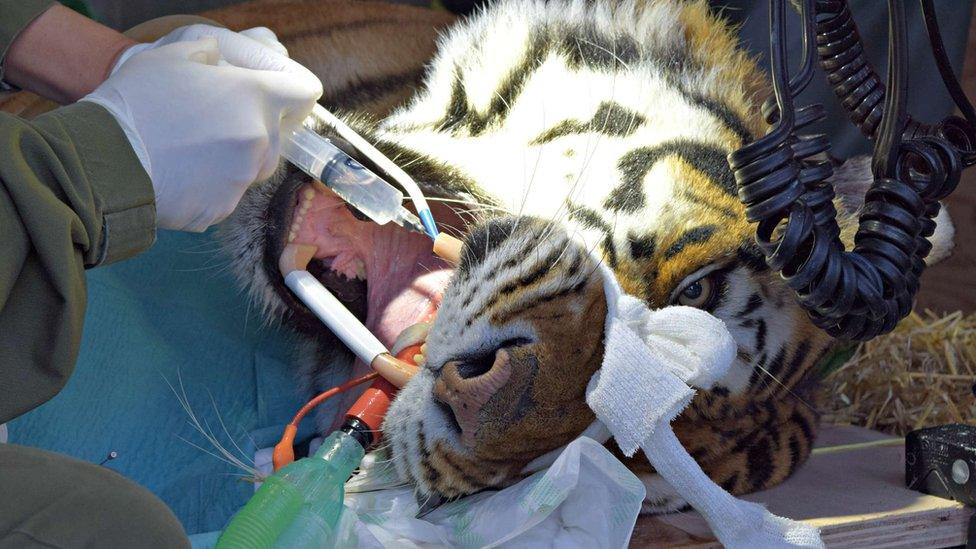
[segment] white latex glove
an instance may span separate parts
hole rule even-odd
[[[278,166],[281,128],[296,125],[306,118],[322,92],[321,82],[309,71],[281,53],[285,48],[273,48],[264,44],[275,36],[269,30],[248,31],[260,39],[209,26],[195,25],[178,30],[148,47],[135,46],[139,51],[121,58],[111,77],[83,100],[103,105],[119,122],[152,181],[155,192],[158,225],[162,228],[200,232],[230,215],[250,183],[270,177]]]
[[[195,24],[177,28],[153,43],[143,43],[132,46],[123,52],[117,60],[109,76],[113,76],[127,60],[138,53],[173,43],[193,41],[208,37],[216,37],[222,50],[226,47],[230,47],[233,35],[243,35],[256,41],[282,55],[288,57],[288,52],[284,45],[280,43],[275,33],[266,27],[256,27],[235,33],[226,29],[203,24]]]

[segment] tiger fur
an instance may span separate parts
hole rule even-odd
[[[765,131],[757,105],[765,83],[753,61],[738,48],[732,31],[700,1],[499,2],[444,34],[417,95],[378,124],[351,118],[423,184],[429,195],[467,201],[483,209],[467,214],[465,258],[448,290],[428,341],[427,368],[397,397],[384,428],[400,473],[417,482],[422,493],[456,496],[506,481],[530,458],[567,442],[593,419],[581,396],[601,357],[599,337],[605,307],[584,251],[596,247],[617,275],[624,289],[655,307],[678,303],[700,306],[724,320],[740,347],[730,373],[712,391],[700,393],[674,426],[679,437],[711,478],[736,495],[763,489],[782,482],[810,455],[817,427],[815,365],[836,343],[810,323],[783,282],[767,268],[755,247],[725,156]],[[445,379],[458,379],[461,368],[506,363],[506,386],[488,402],[485,423],[507,423],[484,435],[474,455],[442,432],[455,428],[443,406],[453,395]],[[835,175],[848,243],[859,198],[870,181],[869,164],[861,158],[839,167]],[[669,511],[683,505],[640,455],[625,461],[648,485],[647,511]],[[943,215],[932,261],[946,255],[952,227]],[[502,349],[470,361],[457,360],[485,347]],[[552,324],[568,324],[582,329],[560,329]]]
[[[768,269],[756,249],[725,156],[766,130],[757,105],[765,83],[753,61],[738,48],[732,31],[700,1],[576,1],[502,1],[446,32],[414,98],[377,124],[353,115],[349,118],[418,179],[428,194],[481,205],[466,216],[464,260],[447,291],[428,343],[427,368],[398,395],[384,426],[398,469],[424,492],[453,497],[505,482],[530,458],[569,441],[593,419],[581,396],[602,355],[600,338],[605,307],[585,251],[597,248],[627,291],[657,308],[676,302],[700,307],[723,319],[739,345],[738,357],[725,379],[709,392],[701,392],[674,425],[680,439],[713,480],[737,495],[782,483],[810,455],[817,427],[815,365],[836,343],[812,325],[780,278]],[[456,360],[486,346],[501,346],[512,366],[492,421],[509,423],[486,436],[473,456],[450,438],[436,438],[453,426],[442,404],[451,398],[443,380],[471,363],[500,361],[499,353],[467,362]],[[848,243],[859,198],[870,181],[869,163],[862,158],[838,167],[835,179]],[[620,457],[644,479],[648,492],[645,510],[658,512],[679,509],[684,503],[655,477],[646,459]],[[931,261],[946,255],[952,227],[943,215]],[[505,342],[535,339],[529,351]],[[325,104],[349,106],[342,97],[327,96]],[[314,343],[308,355],[321,358],[327,352]],[[243,211],[259,211],[266,203],[257,199]],[[512,408],[513,401],[531,402],[529,411]]]
[[[279,0],[249,3],[205,14],[236,29],[264,25],[277,32],[293,58],[312,68],[327,86],[323,104],[347,112],[347,119],[411,173],[431,196],[470,203],[459,231],[465,241],[463,260],[445,295],[428,342],[425,368],[397,397],[383,429],[400,474],[416,482],[421,493],[453,497],[510,481],[533,458],[571,440],[594,418],[582,399],[587,381],[600,363],[605,306],[588,252],[595,249],[612,268],[625,290],[656,308],[676,303],[704,308],[725,322],[740,348],[728,375],[709,392],[700,392],[674,425],[680,439],[711,478],[736,495],[782,483],[809,456],[818,428],[816,363],[837,344],[811,324],[780,277],[768,269],[753,244],[753,227],[747,223],[725,157],[766,130],[757,107],[766,85],[754,62],[738,48],[733,31],[700,0],[501,1],[453,27],[445,13],[365,2]],[[348,369],[349,357],[278,280],[274,261],[292,217],[287,198],[306,179],[290,170],[250,191],[224,230],[236,271],[271,317],[282,318],[305,335],[301,362],[313,389],[327,388]],[[483,371],[504,371],[504,382],[470,421],[479,426],[475,442],[462,443],[447,403],[465,404],[455,386]],[[845,240],[849,246],[860,198],[870,180],[869,162],[857,158],[838,166],[834,177]],[[664,512],[684,505],[640,455],[622,459],[648,486],[646,511]],[[951,245],[952,225],[943,213],[929,262],[945,257]],[[435,50],[434,34],[446,28]]]

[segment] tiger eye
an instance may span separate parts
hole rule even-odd
[[[712,282],[707,278],[702,278],[688,285],[679,295],[677,299],[678,304],[693,307],[702,307],[709,301],[712,291]]]

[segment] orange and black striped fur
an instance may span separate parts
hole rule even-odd
[[[425,368],[398,396],[383,427],[396,468],[425,494],[453,497],[509,481],[532,459],[571,440],[594,418],[583,400],[585,386],[601,360],[605,302],[587,250],[596,249],[626,290],[656,308],[676,303],[704,308],[724,321],[739,345],[738,357],[727,376],[712,391],[700,393],[675,425],[680,438],[711,477],[737,495],[762,489],[785,480],[809,456],[817,428],[817,381],[813,366],[836,344],[811,324],[779,277],[768,269],[753,244],[753,228],[746,221],[725,156],[765,131],[757,105],[764,83],[754,62],[738,48],[733,32],[702,1],[635,0],[507,0],[447,29],[411,100],[374,122],[355,105],[366,89],[414,89],[396,86],[415,64],[372,76],[324,98],[327,104],[355,108],[348,118],[422,183],[427,194],[461,204],[465,253],[428,338]],[[280,248],[284,233],[265,230],[270,217],[291,215],[274,197],[297,186],[290,176],[252,191],[234,221],[231,243],[243,275],[263,304],[302,325],[302,312],[260,258]],[[862,159],[839,165],[834,178],[849,237],[859,198],[870,180],[869,164]],[[639,456],[627,461],[648,486],[647,510],[667,511],[684,505]],[[350,41],[368,44],[375,35],[364,25],[360,36],[341,27],[320,31],[326,41],[345,32]],[[946,255],[951,241],[951,224],[943,216],[932,259]],[[295,57],[302,60],[313,39],[289,42],[289,29],[276,28]],[[306,354],[322,359],[332,343],[319,334]],[[312,377],[325,371],[319,362]]]
[[[757,104],[765,85],[753,61],[738,49],[732,30],[708,10],[705,0],[501,0],[468,20],[455,23],[444,13],[368,2],[268,0],[212,12],[207,15],[234,28],[268,26],[280,36],[293,57],[312,68],[326,84],[325,104],[338,109],[424,185],[427,194],[460,205],[466,249],[428,338],[424,370],[400,393],[385,423],[385,437],[400,474],[416,482],[420,493],[453,497],[509,481],[530,460],[573,439],[594,418],[582,399],[587,382],[603,358],[602,330],[606,304],[588,250],[597,250],[626,290],[656,308],[677,303],[703,308],[723,320],[740,346],[729,374],[712,391],[700,393],[675,424],[680,438],[709,475],[737,495],[773,486],[789,476],[809,455],[817,429],[817,381],[814,365],[836,344],[811,324],[779,277],[769,270],[753,245],[753,227],[746,222],[725,155],[764,132]],[[307,339],[303,352],[312,384],[329,384],[328,369],[349,358],[280,283],[275,264],[292,216],[290,194],[306,180],[292,173],[254,187],[227,227],[228,243],[238,273],[269,312],[297,327]],[[862,159],[839,165],[834,179],[849,244],[860,196],[871,179],[868,163]],[[639,456],[627,461],[648,486],[647,510],[666,511],[683,504]],[[951,245],[952,226],[943,214],[930,261],[945,257]]]

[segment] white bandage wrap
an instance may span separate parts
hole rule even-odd
[[[669,424],[690,402],[694,394],[692,386],[707,389],[723,376],[735,357],[736,345],[722,321],[703,311],[687,307],[669,307],[653,311],[638,299],[623,293],[613,272],[600,261],[608,307],[605,329],[605,357],[601,368],[591,379],[587,391],[587,402],[627,456],[632,456],[638,448],[642,449],[657,473],[706,519],[720,542],[729,548],[784,547],[823,547],[818,530],[809,525],[774,515],[760,505],[735,498],[712,481],[682,446]]]

